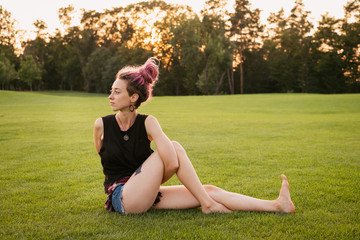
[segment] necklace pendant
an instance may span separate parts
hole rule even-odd
[[[124,140],[127,141],[129,140],[129,137],[126,133],[123,137]]]

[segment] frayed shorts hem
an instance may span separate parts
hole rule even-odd
[[[112,200],[112,205],[115,211],[120,213],[121,214],[125,215],[126,214],[124,208],[122,200],[122,193],[124,185],[125,184],[120,184],[122,185],[117,186],[113,193],[112,192],[112,197],[111,202]]]

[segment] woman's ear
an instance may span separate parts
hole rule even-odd
[[[130,95],[130,100],[132,103],[136,103],[139,97],[140,96],[136,93],[134,93],[131,97]]]

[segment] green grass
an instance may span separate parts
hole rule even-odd
[[[92,130],[95,119],[111,112],[106,95],[63,92],[36,92],[32,93],[0,91],[0,239],[201,239],[360,239],[360,95],[273,94],[233,96],[161,97],[156,97],[139,109],[142,113],[155,115],[170,138],[179,141],[186,149],[203,183],[216,185],[225,189],[264,199],[272,199],[277,197],[281,182],[280,174],[285,173],[290,181],[292,198],[297,208],[295,214],[243,212],[203,215],[199,209],[150,211],[146,214],[125,216],[107,212],[104,208],[103,176],[100,161],[93,146]],[[179,184],[174,177],[169,184]]]

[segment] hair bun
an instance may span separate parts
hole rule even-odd
[[[139,70],[139,72],[143,78],[148,84],[152,84],[153,83],[157,80],[159,73],[159,61],[157,58],[153,57],[151,58],[149,58],[145,63]]]

